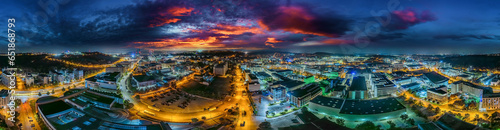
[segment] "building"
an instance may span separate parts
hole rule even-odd
[[[388,96],[395,94],[397,92],[397,88],[395,84],[386,77],[385,74],[381,73],[375,73],[377,74],[373,74],[371,80],[371,87],[373,91],[373,97],[377,97]]]
[[[290,98],[291,104],[297,105],[295,106],[297,107],[301,107],[305,105],[312,99],[321,94],[321,89],[318,84],[309,84],[301,88],[291,91],[290,92]]]
[[[119,64],[109,67],[106,68],[105,72],[117,72],[122,73],[127,71],[127,68]]]
[[[12,85],[9,84],[13,83],[11,84],[14,85],[16,84],[15,78],[15,75],[12,74],[16,74],[12,71],[3,71],[3,73],[1,75],[2,78],[1,78],[3,85],[7,86],[7,87]]]
[[[270,91],[271,93],[271,97],[273,100],[273,102],[286,101],[287,99],[287,91],[285,87],[280,86],[280,87],[273,88],[269,89],[272,91]]]
[[[446,86],[448,85],[448,81],[449,79],[435,72],[432,72],[428,73],[424,73],[423,75],[425,78],[425,82],[432,87],[438,87],[442,85],[446,85]]]
[[[26,86],[30,86],[34,85],[35,81],[35,77],[34,77],[30,74],[29,74],[25,77],[24,78],[25,84]]]
[[[293,70],[287,70],[289,69],[285,70],[279,70],[275,72],[280,75],[285,76],[292,74],[293,74]]]
[[[394,82],[395,84],[400,86],[412,83],[414,82],[414,78],[412,77],[406,77],[402,78],[399,78],[394,80]]]
[[[439,86],[441,87],[427,89],[427,99],[433,102],[435,102],[439,104],[439,103],[443,103],[447,101],[448,98],[447,87],[443,85],[444,86]]]
[[[153,76],[143,75],[139,75],[135,76],[132,76],[132,80],[131,81],[132,87],[134,87],[138,90],[140,91],[154,88],[156,86],[156,82],[154,77]]]
[[[481,99],[480,104],[481,108],[479,109],[488,110],[496,110],[500,109],[500,93],[493,93],[491,94],[484,94],[482,100]]]
[[[214,75],[220,76],[224,76],[226,73],[228,69],[228,67],[227,63],[223,64],[219,64],[215,65],[213,71]]]
[[[116,90],[117,88],[117,80],[119,77],[120,72],[113,72],[111,73],[103,73],[96,75],[96,76],[85,79],[85,87],[87,88],[94,89],[101,88],[105,89]]]
[[[360,76],[352,78],[352,85],[349,86],[348,91],[348,98],[351,99],[364,99],[368,98],[368,93],[366,81],[364,76]]]
[[[413,83],[402,85],[401,84],[400,89],[405,90],[412,90],[420,88],[421,84],[420,86],[420,83],[415,83],[417,82]]]
[[[418,129],[421,130],[482,130],[485,129],[478,126],[461,120],[462,119],[455,118],[455,116],[447,113],[445,114],[443,114],[437,121],[428,123],[420,124],[418,124]]]
[[[45,74],[40,74],[38,77],[41,82],[41,84],[48,84],[52,82],[50,76],[49,76]]]
[[[310,101],[308,108],[309,110],[332,116],[340,117],[343,119],[350,121],[371,121],[384,120],[394,118],[399,118],[401,114],[405,113],[406,109],[403,104],[402,104],[392,97],[379,99],[367,100],[348,99],[338,98],[334,98],[321,96],[317,96],[317,97]]]
[[[74,75],[74,78],[77,79],[83,79],[84,77],[84,71],[83,70],[79,70],[75,68],[73,71]]]
[[[458,81],[456,82],[455,82],[450,85],[451,89],[451,94],[454,94],[459,92],[462,93],[466,93],[473,96],[480,98],[482,97],[483,93],[493,93],[493,92],[492,88],[488,87],[481,86],[473,84],[473,83],[462,81]]]
[[[153,129],[156,130],[172,130],[169,126],[163,122],[160,122],[160,124],[138,125],[120,124],[106,121],[95,116],[96,112],[92,114],[74,108],[70,105],[74,105],[74,103],[68,102],[62,100],[56,99],[56,101],[48,101],[47,103],[41,104],[37,101],[37,112],[38,116],[42,119],[43,123],[51,130],[61,129],[68,130],[94,129],[124,129],[132,130],[130,129],[139,130]]]
[[[346,95],[347,89],[346,90],[347,86],[346,85],[338,84],[334,85],[332,85],[332,89],[330,93],[330,96],[337,97],[344,97]]]
[[[2,107],[3,108],[4,106],[8,106],[7,105],[10,101],[10,95],[8,91],[9,90],[2,89],[0,92],[0,104]]]
[[[256,75],[252,74],[248,74],[248,78],[249,77],[247,82],[248,84],[248,90],[252,92],[261,90],[261,85],[259,81],[259,80]]]

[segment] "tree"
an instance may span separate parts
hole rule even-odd
[[[196,118],[193,118],[191,119],[193,123],[200,121]]]
[[[419,101],[415,104],[418,106],[422,106],[424,104],[420,101]]]
[[[51,92],[53,95],[55,92],[54,88]]]
[[[23,104],[22,103],[21,99],[15,99],[14,101],[16,109],[19,105]]]
[[[62,90],[63,92],[67,90],[63,87]]]
[[[479,115],[477,114],[476,114],[473,120],[475,121],[479,121],[480,119]]]
[[[135,96],[136,99],[140,99],[140,96],[138,95]]]
[[[470,113],[469,115],[468,113],[464,115],[463,119],[464,121],[468,119],[470,117]]]
[[[433,111],[434,109],[435,108],[431,105],[433,104],[428,104],[427,108],[429,111]]]
[[[410,117],[406,114],[403,114],[399,117],[404,121],[405,121]]]
[[[258,130],[272,130],[271,123],[267,121],[265,121],[261,123],[260,122]]]
[[[435,108],[435,113],[440,113],[441,109],[438,107]]]
[[[473,102],[469,103],[469,104],[467,108],[469,110],[475,110],[477,108],[476,103],[477,102]]]
[[[343,119],[338,118],[338,120],[337,118],[335,122],[339,125],[340,125],[344,126],[345,124],[345,120]]]
[[[46,91],[48,92],[45,94],[50,95],[50,92]]]
[[[482,115],[486,118],[484,119],[488,119],[489,115],[489,114],[486,113]]]
[[[369,121],[367,121],[363,123],[356,126],[355,129],[358,130],[380,130],[380,126],[376,126],[373,122]]]
[[[206,120],[206,117],[204,116],[201,117],[203,118],[201,119]]]
[[[38,96],[42,96],[41,91],[40,93],[39,91]]]
[[[395,123],[391,121],[387,121],[387,122],[390,126],[390,128],[395,128],[396,126],[396,124]]]
[[[415,120],[413,118],[409,118],[407,122],[412,125],[415,125]]]
[[[124,99],[123,104],[125,108],[125,109],[129,109],[133,107],[135,105],[129,102],[131,101],[127,100],[125,100]]]

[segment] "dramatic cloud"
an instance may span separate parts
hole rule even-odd
[[[378,15],[383,21],[385,16],[391,16],[387,24],[383,24],[379,30],[366,26],[373,22],[378,23],[379,19],[375,19],[371,11],[384,12],[387,7],[387,3],[364,0],[354,2],[348,1],[314,0],[158,0],[134,0],[130,1],[114,0],[98,0],[70,1],[65,4],[58,4],[58,9],[52,13],[48,13],[38,3],[27,0],[5,1],[0,8],[0,18],[7,19],[12,17],[16,18],[16,40],[22,51],[35,50],[45,47],[49,50],[56,46],[65,50],[73,50],[84,51],[105,48],[128,50],[135,50],[135,48],[159,50],[178,49],[178,50],[195,49],[259,49],[302,50],[309,53],[317,50],[328,51],[334,51],[344,44],[352,44],[357,47],[356,42],[370,41],[370,45],[359,49],[373,49],[378,52],[381,47],[405,48],[425,45],[435,47],[439,43],[441,47],[459,44],[464,45],[478,43],[491,46],[487,49],[498,49],[498,42],[494,41],[499,39],[498,22],[498,9],[489,6],[496,4],[481,2],[455,2],[460,5],[423,6],[424,2],[401,2],[401,7],[412,7],[402,10],[397,10]],[[462,8],[471,4],[479,4],[471,9]],[[5,31],[0,33],[0,38],[4,39],[7,35]],[[7,44],[6,40],[0,41],[1,45]],[[48,15],[46,20],[39,13]],[[1,26],[6,27],[5,22],[0,22]],[[483,9],[492,11],[478,11]]]
[[[344,34],[348,29],[349,31],[350,21],[343,18],[339,16],[325,16],[316,14],[309,10],[304,7],[298,6],[281,6],[277,8],[271,9],[270,8],[270,12],[265,12],[265,14],[262,14],[261,20],[259,21],[259,25],[266,29],[271,31],[276,30],[281,30],[288,31],[294,33],[309,34],[321,36],[333,37],[337,37]]]
[[[390,30],[402,30],[407,29],[410,27],[418,24],[437,20],[437,18],[429,11],[423,11],[420,13],[417,12],[412,9],[407,9],[403,10],[397,10],[392,12],[392,18],[390,23],[386,28]]]

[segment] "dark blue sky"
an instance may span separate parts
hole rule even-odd
[[[223,49],[246,50],[276,50],[296,52],[314,52],[318,51],[338,53],[414,53],[425,54],[458,53],[462,54],[477,53],[500,53],[500,1],[428,1],[406,0],[358,0],[352,1],[330,0],[184,0],[149,1],[128,0],[51,0],[47,3],[24,0],[9,0],[0,5],[0,19],[4,19],[0,26],[6,30],[8,18],[16,18],[16,35],[19,51],[27,52],[36,51],[56,52],[67,51],[93,51],[116,52],[138,49],[169,50],[179,51],[184,50],[212,50]],[[7,31],[1,31],[0,38],[6,39]],[[2,40],[0,44],[7,46],[6,40]]]

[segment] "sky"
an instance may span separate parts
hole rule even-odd
[[[0,28],[7,30],[7,19],[15,17],[16,43],[17,51],[28,52],[96,51],[109,52],[124,52],[138,49],[145,50],[171,51],[215,50],[278,51],[284,51],[301,53],[324,52],[349,54],[356,53],[391,54],[457,54],[500,53],[500,1],[485,0],[473,1],[465,1],[455,0],[451,1],[389,0],[354,0],[350,1],[340,0],[104,0],[9,0],[0,5],[0,20]],[[0,39],[7,39],[7,31],[0,31]],[[1,40],[0,45],[7,46],[7,40]]]

